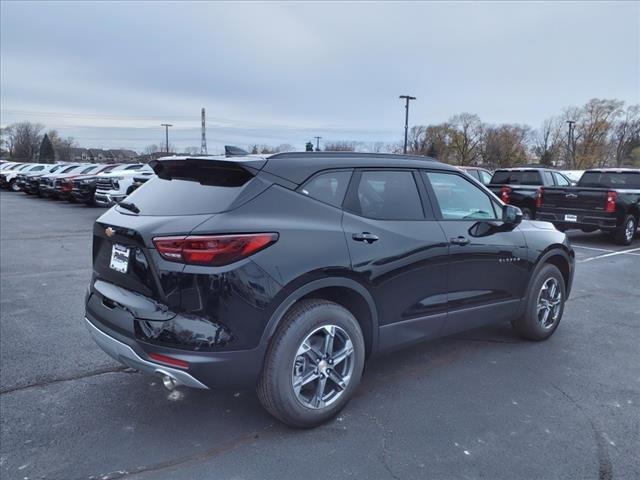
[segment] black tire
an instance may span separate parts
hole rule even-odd
[[[626,215],[622,228],[616,229],[613,233],[613,238],[616,243],[627,246],[631,244],[635,235],[637,227],[637,219],[632,215]]]
[[[527,208],[522,208],[521,211],[522,211],[523,219],[532,220],[534,219],[534,215],[531,209]]]
[[[531,288],[526,301],[525,311],[522,317],[512,322],[513,327],[519,336],[529,340],[538,341],[545,340],[551,336],[558,327],[564,311],[564,305],[566,298],[566,288],[563,276],[557,267],[551,264],[545,264],[536,274],[531,284]],[[538,306],[541,296],[545,295],[542,291],[545,286],[549,287],[554,281],[560,292],[560,301],[557,309],[551,310],[550,315],[552,322],[543,324],[540,320]]]
[[[19,187],[17,187],[16,183],[16,179],[13,179],[9,182],[8,189],[13,192],[17,192],[20,191]]]
[[[358,385],[363,371],[365,355],[365,345],[361,329],[357,321],[351,313],[343,307],[335,303],[319,299],[307,299],[297,303],[287,312],[280,326],[274,335],[266,355],[262,372],[257,387],[257,392],[260,402],[269,413],[287,425],[297,428],[308,428],[318,426],[336,415],[348,402]],[[293,383],[294,363],[304,355],[298,355],[298,350],[306,339],[315,331],[321,330],[324,325],[333,325],[347,335],[353,347],[353,352],[349,358],[349,362],[353,362],[350,378],[346,386],[330,405],[313,408],[304,405],[295,394]],[[311,369],[316,367],[310,362]],[[334,392],[338,391],[334,383]]]

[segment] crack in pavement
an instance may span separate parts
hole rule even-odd
[[[110,373],[133,373],[137,371],[125,366],[120,366],[118,367],[113,367],[95,370],[91,372],[83,374],[73,375],[66,376],[40,382],[37,382],[25,385],[0,389],[0,395],[12,393],[29,389],[43,387],[59,383],[83,379]]]
[[[273,423],[259,430],[253,431],[207,450],[175,459],[146,466],[142,466],[127,470],[122,470],[111,472],[106,474],[92,475],[87,478],[90,480],[119,480],[134,475],[145,475],[149,473],[154,473],[195,461],[200,461],[212,459],[219,455],[232,451],[239,447],[248,445],[257,440],[266,437],[274,436],[278,433],[278,429],[273,429],[274,425]]]
[[[579,410],[585,417],[588,421],[594,433],[596,443],[598,460],[598,480],[613,480],[613,471],[611,462],[608,451],[606,438],[600,427],[596,423],[580,404],[561,388],[553,383],[550,383],[552,387],[559,392]]]

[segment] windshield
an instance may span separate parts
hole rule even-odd
[[[636,172],[585,172],[578,183],[578,186],[582,187],[603,188],[632,189],[640,189],[640,171]]]
[[[75,165],[73,166],[71,166],[63,170],[59,173],[67,173],[72,171],[77,168],[79,167]]]
[[[541,185],[542,183],[540,172],[535,170],[527,171],[507,171],[503,170],[501,171],[496,171],[493,176],[491,182],[493,184],[509,184],[532,185]]]

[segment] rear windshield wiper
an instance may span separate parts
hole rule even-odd
[[[129,202],[120,202],[118,205],[121,207],[133,212],[137,214],[140,213],[140,209],[133,203]]]

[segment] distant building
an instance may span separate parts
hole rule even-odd
[[[139,156],[134,150],[120,149],[106,149],[84,148],[56,148],[56,161],[63,161],[87,163],[133,163],[138,161]]]

